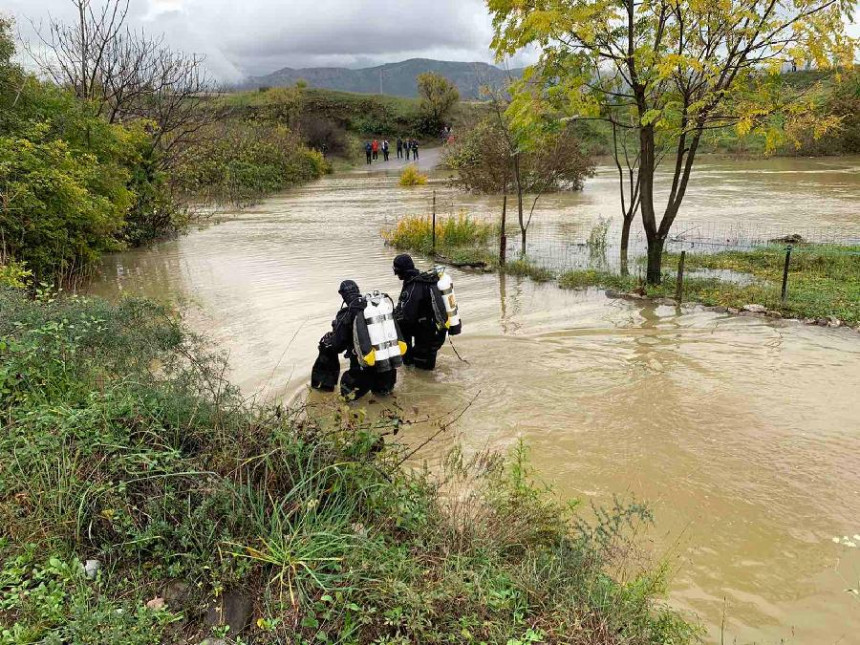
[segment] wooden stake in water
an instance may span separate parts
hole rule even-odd
[[[675,299],[678,305],[681,305],[683,294],[683,282],[685,262],[686,251],[682,251],[680,257],[679,261],[676,285]]]
[[[501,218],[500,239],[500,247],[499,258],[500,266],[504,266],[506,261],[506,243],[507,241],[505,229],[506,225],[506,208],[507,196],[503,195],[503,205]]]
[[[786,300],[787,292],[788,275],[789,271],[792,246],[788,245],[786,249],[786,253],[784,267],[782,284],[781,293],[781,299],[783,302]]]
[[[433,194],[432,221],[432,253],[435,258],[436,252],[436,193],[434,189]]]

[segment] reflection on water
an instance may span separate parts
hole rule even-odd
[[[651,501],[658,519],[650,535],[656,555],[669,557],[673,566],[672,603],[702,618],[715,641],[725,613],[726,642],[850,643],[860,631],[860,605],[844,590],[860,580],[860,550],[834,545],[832,536],[860,533],[860,343],[857,333],[608,299],[598,292],[567,292],[519,278],[454,272],[466,331],[455,339],[463,363],[446,347],[433,374],[404,370],[396,394],[399,403],[437,414],[460,407],[482,392],[460,422],[458,438],[469,449],[507,446],[524,436],[540,473],[563,493],[603,503],[620,493]],[[392,252],[379,242],[378,229],[398,216],[427,210],[431,190],[447,191],[440,181],[424,189],[400,190],[395,175],[358,173],[328,178],[270,200],[219,225],[206,227],[149,251],[119,254],[106,260],[103,279],[91,289],[106,296],[128,291],[182,304],[189,322],[229,353],[233,379],[249,393],[289,397],[305,388],[318,340],[340,304],[336,286],[344,278],[355,278],[365,290],[377,288],[396,293],[399,286],[390,271]],[[764,164],[705,164],[697,174],[684,212],[728,223],[754,216],[792,226],[860,226],[857,160],[778,160]],[[544,229],[563,235],[618,212],[611,172],[605,171],[580,194],[547,196],[535,218]],[[450,193],[457,204],[487,215],[498,212],[498,200]],[[443,441],[420,453],[432,463],[447,449]],[[419,443],[423,430],[415,428],[405,440]]]

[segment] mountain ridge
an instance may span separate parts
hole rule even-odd
[[[309,87],[372,94],[384,94],[406,97],[417,97],[416,75],[429,71],[441,74],[457,86],[463,99],[480,99],[480,87],[487,85],[501,88],[512,78],[518,78],[522,73],[522,69],[505,70],[483,62],[465,62],[418,58],[412,59],[365,68],[354,69],[338,67],[294,68],[286,67],[266,75],[250,77],[239,85],[237,89],[252,89],[260,87],[280,87],[293,85],[300,80],[305,81]]]

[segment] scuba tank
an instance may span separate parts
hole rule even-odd
[[[460,334],[462,330],[462,326],[458,311],[457,302],[453,287],[453,281],[449,274],[445,273],[445,266],[436,266],[435,270],[439,278],[436,286],[441,294],[447,316],[447,324],[448,332],[451,336]]]
[[[362,315],[354,317],[354,341],[356,354],[361,367],[373,368],[378,372],[390,371],[402,365],[402,356],[406,351],[406,344],[393,316],[394,306],[393,302],[387,294],[376,291],[364,295],[366,306]]]
[[[444,335],[448,331],[450,324],[445,298],[440,290],[438,286],[440,277],[437,266],[436,268],[426,271],[418,275],[414,280],[428,285],[432,317],[432,322],[437,332]]]

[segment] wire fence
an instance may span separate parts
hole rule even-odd
[[[682,252],[684,261],[681,297],[686,300],[755,304],[801,318],[836,318],[850,322],[860,322],[860,231],[821,227],[787,231],[780,227],[684,221],[676,224],[675,229],[665,242],[663,263],[664,281],[676,283]],[[521,254],[521,241],[517,229],[508,228],[507,258],[512,259],[524,257],[532,264],[560,275],[570,271],[591,270],[621,276],[620,223],[601,220],[588,231],[581,230],[567,238],[551,227],[536,228],[528,233],[525,257]],[[644,279],[647,261],[647,241],[638,220],[631,231],[626,269],[629,277]],[[724,288],[731,285],[731,293]]]

